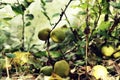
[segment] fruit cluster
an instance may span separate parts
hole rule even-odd
[[[41,40],[46,41],[49,37],[54,41],[52,42],[59,43],[60,43],[65,40],[66,35],[64,30],[61,28],[56,28],[52,30],[49,28],[43,28],[45,29],[41,29],[38,34],[38,38]]]

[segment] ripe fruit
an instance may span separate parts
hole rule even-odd
[[[50,28],[43,28],[45,29],[41,29],[38,34],[38,38],[41,40],[45,40],[43,41],[47,40],[50,32]]]
[[[53,67],[51,66],[45,66],[41,68],[41,73],[42,73],[47,76],[50,76],[51,75],[53,71]]]
[[[115,50],[114,49],[111,45],[107,45],[109,46],[103,46],[101,49],[102,54],[109,57],[113,54]]]
[[[117,52],[114,54],[113,55],[114,58],[116,58],[120,57],[120,51],[118,52]],[[120,50],[120,46],[118,46],[117,50]]]
[[[100,79],[101,78],[102,79],[107,77],[108,72],[106,68],[104,66],[100,65],[97,65],[93,67],[92,70],[92,77],[93,75],[96,79]]]
[[[63,40],[64,42],[64,40],[66,36],[65,31],[60,28],[57,28],[53,30],[50,34],[51,39],[55,42],[57,43],[61,43]]]
[[[62,77],[65,77],[69,75],[70,68],[68,63],[64,60],[60,60],[62,61],[57,61],[54,66],[54,73]]]

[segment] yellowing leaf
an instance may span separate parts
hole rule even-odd
[[[53,73],[49,79],[50,80],[63,80],[60,76],[54,73]]]

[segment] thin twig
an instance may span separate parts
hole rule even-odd
[[[22,15],[23,26],[22,31],[22,48],[24,51],[24,45],[25,33],[25,25],[24,16],[24,12]]]
[[[62,19],[62,18],[68,7],[73,0],[70,0],[63,11],[61,12],[59,20],[56,22],[52,29],[53,30],[58,24]]]
[[[86,42],[85,55],[85,59],[86,67],[85,74],[86,72],[86,77],[88,77],[88,72],[87,74],[88,69],[87,71],[88,59],[88,35],[90,34],[89,21],[89,9],[87,8],[89,8],[88,4],[89,6],[89,1],[87,0],[87,6],[86,10],[87,14],[86,21],[86,27],[84,31],[84,32],[86,35],[85,39],[86,37]]]
[[[98,4],[99,9],[99,13],[97,18],[94,22],[94,27],[91,32],[91,37],[96,28],[98,24],[98,22],[100,18],[101,14],[101,7],[98,1],[99,0],[96,0]]]
[[[61,12],[60,17],[56,23],[55,24],[50,32],[57,26],[60,21],[61,21],[64,14],[68,7],[72,1],[73,0],[70,0],[63,11]],[[47,47],[46,51],[48,52],[48,58],[51,60],[52,59],[50,55],[49,48],[50,44],[49,40],[50,36],[50,33],[49,34],[47,42]]]
[[[23,51],[25,46],[24,45],[25,33],[25,24],[24,15],[24,11],[22,14],[22,24],[23,22],[22,27],[22,42],[21,40],[22,44],[22,49]],[[17,0],[17,2],[20,6],[20,4],[19,0]],[[21,9],[22,9],[22,8],[21,7]]]

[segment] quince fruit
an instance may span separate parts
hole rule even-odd
[[[57,61],[54,66],[54,73],[62,77],[67,77],[69,75],[70,67],[67,61],[63,60],[59,60],[61,61]]]
[[[50,28],[43,28],[45,29],[41,29],[38,34],[38,37],[39,39],[44,41],[47,40],[50,32],[51,31]]]
[[[51,66],[45,66],[41,68],[41,73],[42,73],[47,76],[50,76],[51,75],[53,71],[53,67]]]
[[[98,80],[99,79],[103,79],[107,77],[108,73],[107,69],[103,66],[101,65],[97,65],[93,67],[92,70],[92,76],[93,76]]]
[[[108,57],[109,57],[114,53],[115,49],[110,45],[106,46],[108,45],[104,45],[101,49],[102,54]]]
[[[57,28],[53,29],[53,30],[50,34],[51,39],[55,42],[58,43],[60,43],[65,40],[66,35],[64,30],[61,28]]]
[[[118,52],[117,52],[114,54],[113,55],[114,58],[116,58],[120,57],[120,51]],[[120,50],[120,46],[118,46],[117,50]]]

